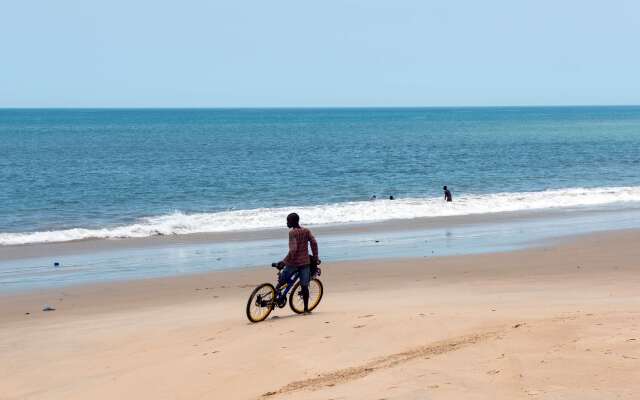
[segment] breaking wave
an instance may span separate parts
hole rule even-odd
[[[89,229],[79,228],[60,230],[17,233],[0,233],[0,245],[10,245],[51,242],[60,242],[94,238],[135,238],[159,235],[172,235],[268,229],[282,226],[287,214],[295,210],[300,214],[303,223],[309,225],[319,225],[345,223],[363,223],[397,219],[407,219],[495,213],[517,211],[596,206],[619,203],[640,202],[640,187],[626,187],[574,188],[533,192],[528,192],[464,195],[456,197],[452,203],[444,203],[441,198],[410,198],[387,200],[348,202],[309,206],[278,208],[265,208],[208,213],[196,213],[188,214],[177,211],[171,214],[142,218],[134,224],[100,229]]]

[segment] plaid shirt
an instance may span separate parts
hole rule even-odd
[[[289,266],[302,266],[311,264],[308,252],[308,243],[310,243],[313,256],[317,258],[318,256],[318,245],[313,235],[309,229],[301,227],[299,228],[292,228],[289,232],[289,251],[283,262]]]

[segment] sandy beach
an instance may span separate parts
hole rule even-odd
[[[0,400],[640,400],[640,78],[640,53],[633,51],[640,33],[640,2],[419,2],[341,1],[315,2],[114,2],[6,2],[2,8],[3,67],[0,89]]]
[[[243,314],[248,294],[257,283],[274,280],[274,271],[266,268],[207,273],[199,275],[69,287],[2,296],[0,316],[0,399],[102,399],[125,398],[193,399],[636,399],[640,390],[640,276],[638,268],[640,231],[624,231],[573,238],[535,249],[483,255],[330,263],[323,264],[324,299],[312,316],[295,316],[288,308],[275,310],[267,321],[251,325]],[[53,306],[57,311],[41,312],[44,303]]]

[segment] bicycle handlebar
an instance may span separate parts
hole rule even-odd
[[[280,262],[275,263],[275,262],[271,264],[271,267],[276,268],[279,270],[283,269],[285,267],[284,263]],[[315,259],[315,265],[317,266],[321,264],[321,260],[317,259],[316,261]],[[313,261],[312,259],[312,263],[313,265]]]

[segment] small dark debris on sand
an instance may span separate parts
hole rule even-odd
[[[47,312],[50,311],[55,311],[56,309],[48,305],[45,305],[42,310],[43,311]]]

